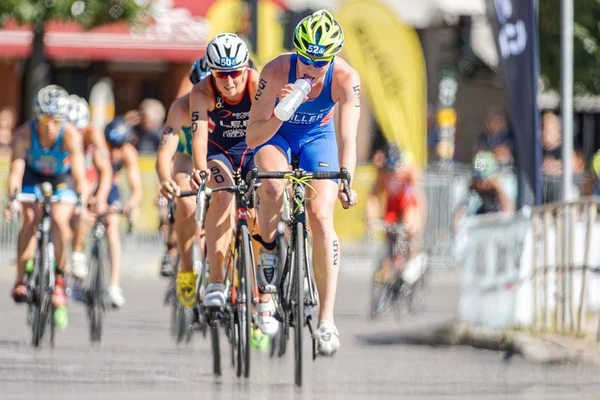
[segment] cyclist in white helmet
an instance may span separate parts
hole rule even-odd
[[[54,316],[56,325],[62,328],[66,327],[68,321],[66,309],[65,283],[64,276],[68,244],[71,236],[70,220],[74,210],[73,202],[79,197],[81,205],[87,202],[87,182],[85,178],[85,163],[82,138],[77,129],[68,120],[68,93],[62,88],[55,85],[50,85],[40,90],[34,100],[35,118],[17,128],[14,134],[12,147],[13,151],[8,182],[8,194],[13,200],[18,192],[34,194],[41,199],[41,190],[36,186],[46,181],[52,183],[55,195],[61,200],[70,201],[72,204],[60,203],[53,204],[51,232],[57,266],[56,282],[52,301],[57,309]],[[11,295],[16,302],[23,302],[27,300],[27,290],[23,283],[26,267],[34,267],[32,261],[36,250],[36,239],[34,234],[42,214],[40,205],[23,204],[23,224],[19,234],[17,254],[17,276]],[[6,208],[7,217],[12,218],[12,211],[20,206],[14,199]]]
[[[246,43],[235,34],[225,33],[217,36],[207,44],[206,55],[207,64],[213,73],[194,87],[191,94],[191,120],[192,124],[194,173],[192,179],[192,189],[196,190],[200,182],[200,172],[204,171],[208,177],[208,186],[212,188],[233,185],[233,170],[241,169],[243,176],[253,167],[253,152],[248,148],[245,139],[250,107],[258,86],[258,72],[249,67],[249,52]],[[222,308],[225,304],[222,267],[232,236],[232,215],[234,195],[223,191],[212,194],[212,201],[206,217],[206,236],[207,250],[210,267],[210,282],[203,302],[206,307]],[[186,277],[184,270],[181,280],[185,279],[189,291],[193,294],[195,279]],[[263,320],[259,318],[259,326],[263,332],[268,331]]]
[[[266,64],[261,73],[260,89],[253,102],[247,133],[248,146],[255,149],[256,164],[261,171],[279,171],[287,169],[293,154],[299,156],[299,167],[309,171],[339,171],[340,167],[345,167],[353,177],[358,153],[356,139],[360,114],[360,79],[358,73],[339,55],[344,43],[344,34],[341,26],[327,10],[320,10],[305,18],[297,25],[294,35],[295,52],[283,54]],[[335,180],[312,181],[306,197],[316,197],[306,205],[313,241],[313,265],[320,301],[318,329],[313,333],[318,342],[317,351],[323,355],[333,355],[340,347],[339,333],[334,323],[334,307],[340,263],[340,246],[333,222],[334,209],[337,199],[345,209],[357,202],[357,194],[353,191],[349,200]],[[284,180],[264,180],[259,188],[260,206],[258,213],[263,245],[259,259],[257,281],[266,287],[274,288],[278,285],[275,233],[283,205]],[[288,121],[279,120],[274,113],[275,104],[293,91],[295,82],[299,77],[312,81],[312,88],[307,97]],[[337,129],[334,125],[334,106],[337,111],[338,120]]]
[[[112,183],[112,169],[107,145],[102,131],[91,124],[91,117],[88,103],[81,97],[74,95],[70,95],[68,101],[69,110],[68,117],[70,122],[78,129],[82,136],[85,156],[92,162],[87,165],[87,172],[88,183],[97,182],[97,189],[90,191],[90,198],[89,202],[93,211],[101,215],[107,210],[107,201]],[[89,225],[79,218],[74,218],[72,222],[74,233],[72,244],[72,275],[79,279],[84,279],[87,275],[88,269],[87,260],[84,250],[85,238]],[[99,176],[95,180],[95,175]]]
[[[160,191],[162,196],[168,198],[183,191],[190,190],[190,177],[193,169],[192,158],[192,139],[190,123],[190,92],[173,101],[170,107],[157,154],[156,169],[161,187]],[[177,243],[167,243],[168,246],[177,246],[180,254],[182,269],[191,271],[193,261],[192,256],[194,233],[198,235],[200,249],[203,249],[193,215],[195,211],[195,197],[186,197],[177,199],[177,206],[175,212],[175,230]],[[191,83],[195,85],[210,74],[203,57],[202,58],[195,61],[190,70],[189,76]],[[194,298],[189,298],[185,296],[180,296],[179,300],[184,307],[193,305]],[[160,270],[162,275],[167,275],[167,271]]]

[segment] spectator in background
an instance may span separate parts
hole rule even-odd
[[[562,131],[560,118],[552,112],[548,112],[543,115],[542,122],[542,170],[545,175],[554,176],[558,176],[562,175]],[[573,156],[573,164],[572,166],[574,174],[582,174],[585,168],[585,163],[583,159],[582,152],[579,146],[575,145]]]
[[[500,146],[506,146],[510,151],[511,155],[514,154],[514,148],[512,136],[507,127],[506,119],[503,111],[497,107],[492,107],[487,112],[486,117],[484,131],[480,133],[476,150],[476,152],[483,151],[493,151]]]
[[[12,140],[12,133],[15,126],[15,113],[14,109],[10,107],[0,109],[0,153],[9,153]]]
[[[543,177],[543,203],[550,203],[560,201],[562,197],[562,181],[561,177],[563,168],[562,153],[562,140],[561,121],[559,117],[551,112],[546,112],[542,118],[542,166],[541,166]],[[575,183],[581,183],[583,177],[582,175],[585,169],[585,164],[581,148],[575,144],[572,159],[572,169],[575,176]],[[579,193],[579,189],[577,186],[573,188],[577,198]]]
[[[511,213],[515,211],[516,195],[516,179],[512,179],[503,173],[493,153],[489,151],[483,151],[476,154],[473,160],[473,176],[469,185],[469,193],[463,205],[457,212],[456,219],[460,218],[464,215],[478,215],[499,212],[506,212]]]
[[[132,141],[139,153],[156,153],[160,142],[162,127],[166,112],[165,107],[157,99],[144,99],[140,105],[139,110],[139,114],[140,122],[134,128],[134,139]]]

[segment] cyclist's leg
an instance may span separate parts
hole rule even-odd
[[[55,262],[57,266],[55,286],[53,294],[53,302],[55,307],[59,308],[63,308],[63,313],[66,305],[65,284],[64,277],[69,243],[72,237],[72,232],[70,224],[74,209],[73,203],[77,197],[75,193],[67,183],[60,183],[54,193],[60,201],[68,201],[70,204],[60,202],[53,205],[51,215],[51,229],[52,243],[54,247]],[[60,324],[66,326],[66,313],[62,317],[64,322]]]
[[[206,215],[206,239],[208,258],[210,266],[210,283],[203,304],[208,307],[222,307],[225,302],[222,289],[219,285],[224,281],[222,266],[228,251],[232,236],[233,221],[234,195],[223,191],[212,194],[212,199]],[[233,185],[232,164],[226,155],[220,153],[208,156],[208,164],[211,174],[208,186],[214,188]]]
[[[166,239],[166,250],[162,261],[160,274],[166,277],[170,276],[174,273],[178,250],[177,243],[177,236],[174,225],[167,220],[165,223],[167,232]]]
[[[89,226],[88,221],[82,219],[80,215],[73,215],[71,219],[71,227],[73,232],[71,260],[72,260],[71,270],[71,274],[78,279],[83,279],[87,276],[88,270],[88,261],[85,252],[85,241]],[[88,179],[94,187],[89,191],[94,194],[96,183],[94,180],[96,178],[96,174],[88,171]]]
[[[277,227],[283,208],[283,193],[285,189],[286,180],[269,180],[262,180],[257,192],[259,197],[258,220],[263,245],[259,252],[256,275],[256,281],[262,293],[261,298],[261,303],[258,308],[259,316],[259,328],[263,333],[272,337],[276,335],[279,328],[279,323],[273,316],[275,309],[274,304],[271,300],[271,295],[263,292],[274,292],[278,281],[277,260],[277,249],[275,236]],[[255,151],[255,163],[260,171],[283,171],[288,170],[292,152],[291,146],[284,137],[276,134],[272,139]]]
[[[286,184],[286,180],[277,180],[269,179],[262,181],[257,191],[259,199],[258,221],[263,245],[259,255],[257,282],[262,291],[273,292],[277,284],[277,269],[275,233],[283,208],[283,192]],[[292,149],[289,143],[283,136],[276,134],[266,143],[255,150],[254,162],[260,171],[284,171],[289,169],[289,163],[291,159]]]
[[[85,254],[85,240],[89,227],[87,221],[83,220],[79,215],[73,215],[71,219],[71,228],[73,232],[72,245],[72,252],[71,256],[72,262],[71,274],[80,279],[84,279],[87,275],[88,270],[87,265],[87,258]]]
[[[422,274],[424,266],[423,241],[422,214],[418,204],[412,203],[403,212],[401,222],[406,226],[414,227],[409,233],[408,240],[409,246],[407,258],[402,276],[410,285],[415,282]]]
[[[175,229],[181,261],[181,271],[191,271],[193,266],[193,261],[192,252],[194,236],[196,229],[194,217],[195,207],[195,197],[185,197],[177,199],[177,206],[175,212]],[[174,172],[174,177],[178,186],[183,191],[191,190],[189,182],[192,169],[192,163],[190,158],[180,152],[175,155]]]
[[[37,242],[34,234],[37,228],[42,215],[42,209],[41,205],[29,204],[23,204],[22,220],[22,226],[18,236],[17,255],[17,273],[14,287],[12,291],[12,297],[17,302],[24,302],[27,298],[27,291],[23,283],[25,271],[28,263],[32,263],[35,255]],[[27,194],[33,194],[39,199],[42,195],[40,189],[35,186],[41,183],[43,178],[26,168],[22,180],[22,193]]]
[[[340,344],[338,331],[334,324],[334,309],[340,260],[340,244],[334,226],[333,215],[338,193],[338,182],[331,180],[315,180],[310,183],[314,190],[307,187],[306,196],[314,200],[307,201],[307,209],[313,240],[313,267],[320,300],[319,326],[315,333],[318,340],[318,351],[324,355],[333,355],[338,349]],[[315,171],[339,171],[337,146],[335,134],[325,134],[303,145],[300,157],[300,167],[306,170]]]
[[[35,255],[36,247],[37,243],[35,235],[42,213],[41,205],[23,204],[23,213],[22,226],[18,236],[17,255],[17,272],[14,286],[12,290],[12,297],[17,302],[22,302],[26,300],[27,296],[27,291],[23,283],[24,276],[27,264],[32,262]],[[29,188],[23,187],[23,193],[33,192],[33,187]]]
[[[195,303],[195,286],[196,276],[193,270],[193,245],[196,228],[194,216],[195,208],[195,197],[185,197],[183,198],[178,198],[175,213],[175,221],[174,225],[180,257],[180,268],[177,279],[177,294],[180,304],[187,307],[192,307]],[[190,158],[182,153],[176,153],[174,163],[174,177],[177,184],[183,192],[190,190],[189,181],[193,166]]]
[[[125,303],[125,299],[122,291],[120,287],[120,272],[122,251],[121,238],[119,227],[120,218],[119,214],[111,213],[107,213],[106,218],[106,236],[109,247],[111,266],[111,272],[110,283],[107,289],[107,292],[111,302],[114,307],[122,307]],[[120,192],[117,185],[113,183],[107,202],[110,209],[118,208],[121,204]]]

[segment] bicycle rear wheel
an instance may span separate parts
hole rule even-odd
[[[305,266],[304,245],[304,226],[300,221],[296,226],[294,238],[294,262],[293,279],[294,283],[292,289],[294,295],[292,298],[292,309],[294,326],[295,356],[295,384],[300,387],[302,386],[303,370],[303,328],[305,323],[304,316],[304,270]]]

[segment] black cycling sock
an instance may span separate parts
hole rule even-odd
[[[265,242],[260,235],[256,234],[252,236],[253,239],[262,244],[262,245],[266,250],[270,251],[274,250],[277,246],[277,245],[276,241],[275,241],[268,243]]]

